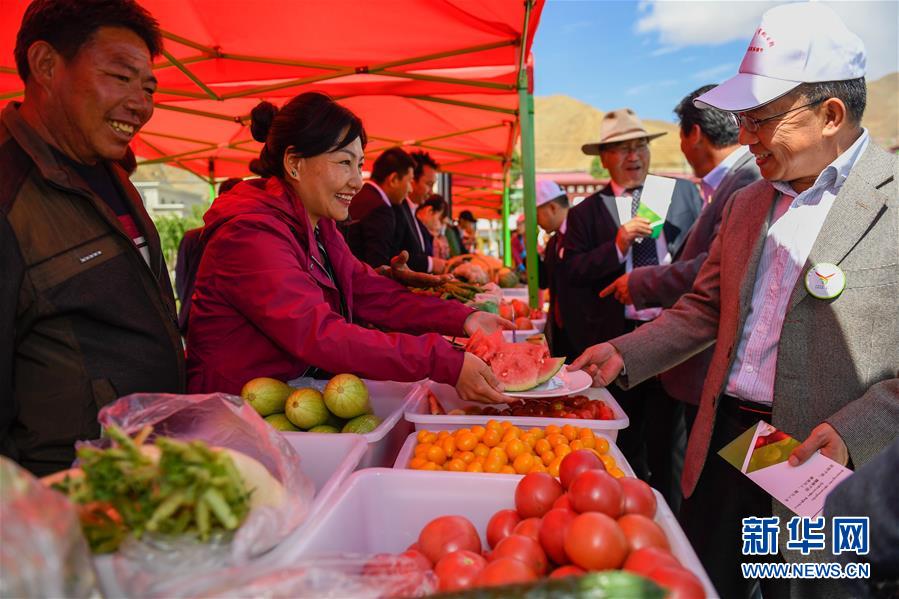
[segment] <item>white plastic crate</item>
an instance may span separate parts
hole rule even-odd
[[[426,391],[431,390],[447,412],[476,404],[461,400],[453,387],[428,381],[413,389],[404,418],[415,425],[415,430],[452,430],[486,423],[490,419],[506,420],[520,428],[543,427],[553,424],[560,426],[570,424],[603,433],[613,442],[617,439],[618,431],[629,427],[629,418],[611,394],[605,389],[591,387],[579,393],[585,395],[590,399],[598,399],[604,401],[613,411],[616,419],[608,420],[549,418],[526,416],[462,415],[431,415]],[[506,404],[496,406],[503,408]]]
[[[376,468],[356,472],[349,477],[321,510],[310,519],[300,535],[295,534],[276,549],[272,558],[286,564],[305,557],[344,553],[369,554],[386,552],[399,553],[416,541],[422,528],[434,518],[445,515],[460,515],[469,519],[481,534],[482,542],[486,548],[486,526],[493,514],[499,510],[514,508],[514,490],[521,477],[515,475],[460,473],[450,476],[435,472]],[[656,491],[658,507],[655,519],[666,534],[674,556],[703,583],[708,598],[717,596],[706,573],[663,497]]]
[[[414,456],[414,450],[417,443],[417,432],[409,435],[400,451],[394,464],[394,468],[399,469],[407,469],[410,462]],[[615,443],[604,433],[597,434],[609,441],[609,449],[608,453],[615,459],[616,464],[627,476],[634,477],[636,476],[625,457]],[[453,475],[461,473],[445,471],[449,474]],[[524,475],[514,475],[519,477]],[[578,426],[574,423],[573,426]],[[495,474],[488,474],[491,476]],[[569,420],[570,423],[574,422]]]
[[[291,435],[286,439],[297,452],[301,460],[301,468],[304,474],[311,479],[315,488],[315,496],[310,514],[317,510],[320,499],[328,496],[330,491],[339,486],[357,467],[369,449],[369,443],[362,435],[354,434],[305,433]]]
[[[362,436],[368,444],[367,450],[359,462],[357,468],[388,467],[392,465],[408,434],[412,432],[413,426],[403,419],[403,415],[412,399],[412,393],[419,383],[407,383],[388,381],[376,381],[364,380],[369,393],[372,412],[381,419],[382,423],[373,431]],[[328,382],[323,380],[299,379],[287,383],[295,387],[314,387],[322,390]],[[286,439],[293,444],[293,438],[311,434],[303,432],[283,432]]]
[[[529,291],[527,286],[518,286],[511,288],[503,288],[501,291],[503,298],[508,300],[515,299],[519,299],[527,301],[529,297]]]

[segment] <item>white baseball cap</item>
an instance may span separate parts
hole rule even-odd
[[[765,12],[744,56],[738,74],[695,99],[694,105],[701,109],[710,107],[732,112],[746,111],[768,103],[784,95],[802,83],[850,80],[865,76],[866,56],[864,45],[860,38],[851,32],[832,9],[819,2],[804,2],[780,5]]]
[[[543,180],[538,180],[536,184],[536,206],[539,207],[552,201],[562,196],[567,196],[566,192],[555,182],[551,180],[545,179]]]

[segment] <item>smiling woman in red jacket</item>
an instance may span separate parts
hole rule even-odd
[[[360,118],[322,93],[302,93],[279,110],[265,101],[253,110],[252,133],[265,147],[251,168],[264,178],[241,183],[215,201],[206,215],[201,241],[205,246],[196,281],[188,334],[188,387],[190,391],[239,393],[243,384],[254,377],[268,376],[285,380],[318,372],[349,373],[372,379],[406,381],[428,378],[455,386],[462,398],[485,402],[506,402],[489,367],[474,355],[456,350],[440,335],[465,335],[479,328],[491,330],[512,325],[493,314],[474,311],[458,303],[414,294],[398,283],[375,272],[352,255],[334,222],[347,219],[350,202],[362,185],[361,173],[366,136]],[[392,333],[365,327],[361,323],[373,325]]]

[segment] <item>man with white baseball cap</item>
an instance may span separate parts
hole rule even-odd
[[[547,179],[537,180],[536,188],[537,224],[550,235],[539,263],[539,285],[541,289],[548,289],[550,298],[545,333],[553,356],[565,356],[569,361],[575,357],[568,343],[564,329],[563,311],[562,307],[567,297],[567,281],[561,272],[562,245],[567,228],[567,217],[569,210],[569,199],[566,193],[556,182]]]
[[[896,157],[875,146],[861,125],[866,100],[864,45],[827,6],[816,2],[781,5],[766,12],[748,47],[739,74],[694,100],[697,106],[711,106],[731,112],[740,127],[739,141],[750,149],[764,179],[740,190],[727,206],[718,235],[692,289],[658,319],[628,334],[588,349],[571,367],[593,369],[596,383],[634,385],[689,358],[715,341],[715,348],[686,455],[682,485],[686,499],[680,516],[684,527],[721,597],[748,597],[757,581],[743,577],[739,564],[749,561],[818,561],[831,554],[831,548],[806,556],[785,546],[789,537],[784,526],[794,514],[715,453],[761,419],[803,442],[790,453],[789,464],[798,467],[816,452],[851,468],[861,466],[896,439],[899,428],[899,286]],[[773,516],[781,518],[779,556],[742,556],[742,518]],[[847,596],[837,580],[821,579],[760,580],[764,596],[821,597]],[[877,534],[878,524],[873,513],[869,533]]]

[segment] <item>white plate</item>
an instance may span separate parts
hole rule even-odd
[[[549,381],[530,390],[517,392],[504,392],[505,394],[513,397],[528,398],[539,398],[565,396],[580,392],[590,387],[593,380],[589,374],[582,370],[568,372],[563,365],[563,369]]]

